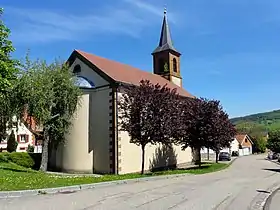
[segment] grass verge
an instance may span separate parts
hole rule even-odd
[[[0,163],[0,191],[22,190],[33,189],[37,189],[59,187],[75,185],[103,182],[120,180],[140,178],[163,175],[182,174],[186,173],[193,174],[202,174],[214,172],[222,170],[228,167],[231,164],[221,163],[204,163],[201,168],[195,167],[184,169],[178,169],[165,171],[153,172],[143,175],[135,173],[134,174],[116,175],[105,175],[100,177],[82,176],[64,176],[49,174],[44,173],[25,168],[17,165],[13,163]]]

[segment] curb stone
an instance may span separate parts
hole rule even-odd
[[[193,174],[183,173],[185,174],[164,175],[163,176],[149,177],[133,179],[121,180],[114,181],[102,182],[90,184],[86,184],[70,186],[53,188],[37,189],[33,190],[29,190],[9,191],[4,191],[0,192],[0,199],[7,198],[11,198],[27,196],[31,196],[48,194],[63,193],[74,192],[82,190],[97,188],[106,187],[111,187],[109,186],[124,184],[141,182],[166,179],[192,175]]]
[[[161,180],[165,179],[181,177],[186,176],[193,176],[193,174],[185,173],[181,174],[161,175],[158,176],[150,177],[139,178],[133,179],[120,180],[104,182],[95,183],[89,184],[84,184],[71,186],[59,187],[51,188],[37,189],[29,190],[7,191],[0,191],[0,199],[11,198],[21,197],[26,196],[31,196],[48,194],[63,193],[70,193],[88,189],[90,189],[108,187],[115,185],[134,183],[141,182],[157,180]],[[230,162],[228,167],[224,169],[226,169],[238,158],[236,158]],[[224,170],[223,168],[222,170],[216,172],[220,172]],[[202,175],[206,175],[204,174],[199,174]]]
[[[262,210],[269,210],[270,208],[270,206],[272,199],[275,195],[280,189],[279,185],[276,189],[276,186],[275,188],[272,192],[265,200],[263,204],[263,206]]]

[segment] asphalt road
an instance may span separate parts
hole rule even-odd
[[[265,155],[260,156],[250,156],[239,158],[226,170],[214,173],[202,175],[189,175],[181,177],[157,180],[135,183],[116,185],[107,187],[81,191],[69,194],[39,195],[39,196],[4,199],[0,200],[0,209],[15,210],[38,210],[93,210],[106,210],[153,209],[165,210],[170,209],[205,210],[237,210],[260,209],[264,200],[269,194],[272,188],[280,184],[280,173],[275,171],[279,166],[264,159]]]
[[[280,208],[280,191],[278,188],[278,190],[274,192],[271,198],[272,199],[268,199],[268,202],[266,206],[265,210],[279,210]]]

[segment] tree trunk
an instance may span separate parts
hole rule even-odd
[[[46,131],[44,131],[44,138],[42,152],[42,158],[40,168],[39,170],[41,171],[45,171],[43,172],[47,171],[48,162],[49,144],[49,137]]]
[[[209,148],[207,148],[207,160],[210,160],[209,153],[209,151],[210,153]]]
[[[200,149],[197,149],[198,153],[198,163],[200,169],[201,166],[201,154]]]
[[[141,172],[142,176],[144,173],[144,169],[145,155],[145,145],[142,145],[142,161]]]
[[[218,163],[218,157],[219,153],[220,152],[216,151],[216,163]]]

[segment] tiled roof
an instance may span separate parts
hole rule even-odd
[[[246,134],[237,134],[235,137],[240,144],[241,144],[246,136]]]
[[[155,84],[159,83],[158,84],[162,86],[167,85],[171,89],[172,89],[176,88],[179,95],[187,97],[191,97],[193,98],[195,97],[182,88],[178,86],[158,75],[144,71],[141,70],[128,65],[124,64],[111,60],[101,57],[88,53],[79,50],[75,50],[72,54],[78,53],[81,56],[95,66],[104,73],[115,81],[128,84],[139,85],[139,84],[142,79],[144,80],[148,80],[152,83]]]

